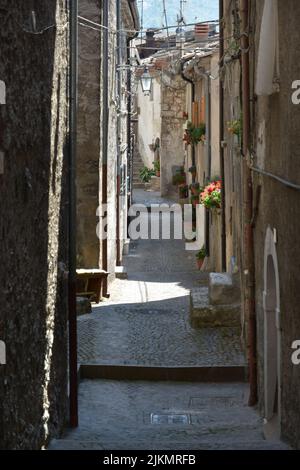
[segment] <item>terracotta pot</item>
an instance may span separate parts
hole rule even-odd
[[[198,270],[199,269],[200,271],[202,267],[204,262],[204,259],[197,259]]]
[[[160,177],[160,171],[156,171],[156,176],[159,177]]]

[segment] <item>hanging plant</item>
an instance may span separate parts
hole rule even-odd
[[[238,137],[238,141],[241,142],[243,130],[242,118],[237,120],[233,120],[228,122],[227,124],[228,128],[227,128],[229,133]]]
[[[211,182],[208,186],[206,186],[200,196],[200,204],[204,205],[207,209],[217,209],[221,207],[221,196],[222,188],[221,181],[213,181],[215,182]]]
[[[206,127],[205,123],[201,123],[199,127],[194,126],[191,122],[188,122],[187,127],[184,134],[183,141],[188,145],[196,145],[200,142],[203,142],[205,139]]]

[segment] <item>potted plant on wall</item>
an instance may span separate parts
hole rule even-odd
[[[176,186],[182,185],[186,184],[186,175],[183,167],[180,167],[176,172],[174,176],[173,177],[173,185]]]
[[[203,246],[200,251],[196,254],[196,258],[199,271],[202,267],[203,266],[204,260],[205,259],[207,255],[206,248]]]
[[[188,145],[196,145],[200,142],[203,142],[205,139],[206,127],[205,123],[202,123],[197,127],[190,122],[188,122],[187,127],[184,134],[183,141]]]
[[[219,181],[214,181],[207,185],[201,193],[200,196],[200,204],[204,205],[208,210],[219,209],[221,208],[221,201],[222,185],[221,181],[217,180]]]

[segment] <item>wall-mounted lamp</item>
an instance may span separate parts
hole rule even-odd
[[[141,82],[142,90],[145,96],[150,96],[152,89],[153,80],[151,76],[147,67],[145,67],[143,75],[141,77]]]

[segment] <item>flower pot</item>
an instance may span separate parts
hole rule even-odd
[[[156,177],[160,177],[160,171],[156,171]]]
[[[199,270],[201,270],[202,267],[204,262],[204,259],[197,259],[197,265]]]

